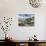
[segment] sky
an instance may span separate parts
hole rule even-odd
[[[33,14],[19,14],[18,17],[20,19],[25,19],[30,18],[35,15]]]

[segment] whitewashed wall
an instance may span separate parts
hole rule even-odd
[[[18,41],[18,39],[21,40],[26,40],[30,37],[31,37],[35,34],[36,34],[38,39],[40,40],[44,40],[45,38],[45,33],[44,35],[45,31],[45,20],[44,22],[46,13],[46,8],[43,8],[46,6],[39,8],[32,8],[30,5],[28,0],[0,0],[0,16],[3,16],[1,17],[5,16],[8,17],[6,16],[11,17],[13,17],[13,20],[11,30],[9,31],[10,35],[11,33],[14,38],[15,36]],[[35,15],[35,26],[33,27],[18,27],[17,25],[18,21],[17,23],[17,17],[15,16],[19,13],[32,13],[30,14],[34,13]],[[2,31],[0,31],[0,38],[0,39],[4,38],[1,36],[2,35]]]

